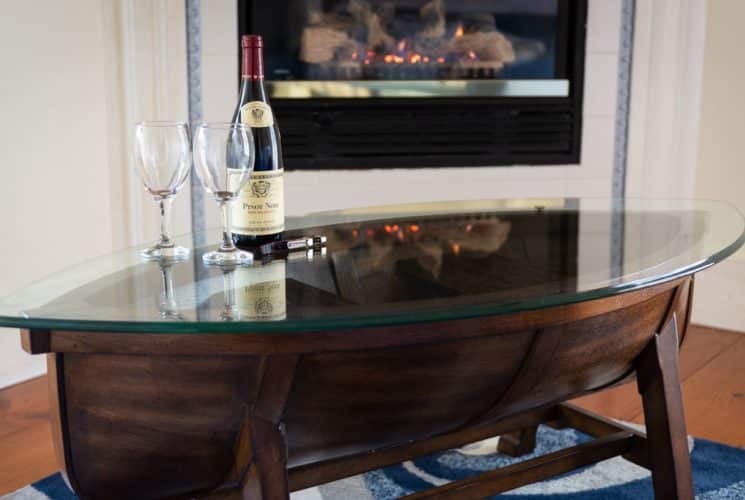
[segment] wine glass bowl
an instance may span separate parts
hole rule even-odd
[[[160,219],[160,240],[153,246],[141,251],[144,258],[151,260],[183,260],[189,256],[189,249],[175,245],[171,237],[171,207],[173,199],[185,184],[190,171],[191,162],[188,126],[185,122],[171,121],[138,122],[135,126],[134,143],[134,161],[135,171],[146,189],[159,205]]]
[[[238,264],[250,264],[253,260],[253,254],[236,248],[232,239],[230,206],[235,200],[248,181],[254,166],[255,151],[252,132],[249,126],[239,123],[205,123],[198,126],[194,138],[193,154],[196,174],[205,190],[213,196],[220,206],[222,225],[222,241],[218,249],[204,254],[203,261],[207,264],[230,266]]]

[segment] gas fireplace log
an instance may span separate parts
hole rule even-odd
[[[415,35],[420,39],[442,39],[446,33],[445,7],[443,0],[432,0],[421,7],[419,13],[422,25],[422,29]]]
[[[487,77],[505,65],[515,61],[515,49],[511,41],[493,27],[493,16],[469,15],[469,29],[477,22],[479,27],[486,30],[464,32],[463,24],[448,38],[445,14],[444,0],[431,0],[420,7],[418,23],[405,23],[412,26],[396,25],[395,8],[390,3],[374,8],[365,0],[349,0],[343,12],[324,12],[314,9],[301,38],[300,59],[307,63],[319,65],[332,65],[347,78],[359,78],[362,63],[374,65],[409,62],[415,64],[419,62],[427,63],[437,61],[441,64],[446,61],[464,74],[474,72],[481,76]],[[391,25],[394,33],[410,33],[408,37],[399,39],[388,33],[384,27]],[[370,50],[376,54],[371,57]]]
[[[352,52],[359,49],[359,44],[348,36],[346,32],[329,27],[319,26],[309,26],[304,29],[301,38],[301,44],[300,59],[305,62],[315,64],[327,63],[333,60],[340,48],[351,53]]]
[[[495,61],[505,64],[510,63],[515,61],[515,53],[511,42],[503,35],[500,32],[494,31],[492,32],[485,32],[465,33],[459,36],[454,37],[450,42],[450,52],[457,54],[468,55],[471,51],[480,61]]]
[[[364,0],[350,0],[347,8],[350,15],[367,28],[367,48],[372,50],[379,49],[388,52],[394,49],[396,42],[394,38],[385,31],[380,18]]]

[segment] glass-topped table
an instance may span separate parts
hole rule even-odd
[[[704,269],[731,254],[744,242],[743,217],[731,206],[718,202],[569,199],[564,200],[501,200],[407,205],[318,213],[290,219],[288,236],[322,234],[329,238],[325,253],[291,254],[288,258],[258,259],[252,267],[240,267],[228,273],[204,266],[199,258],[209,247],[198,248],[192,261],[165,266],[141,260],[135,250],[129,249],[82,263],[31,285],[0,301],[0,326],[118,331],[181,332],[280,332],[407,323],[510,313],[603,297],[659,283]],[[218,241],[215,234],[180,237],[179,245]]]
[[[550,466],[570,468],[619,454],[652,470],[658,498],[685,497],[692,490],[677,372],[677,349],[689,323],[693,274],[735,253],[745,242],[745,219],[732,205],[709,201],[575,199],[545,199],[429,203],[324,212],[288,219],[287,237],[321,235],[327,238],[326,249],[257,259],[253,266],[221,269],[203,266],[201,256],[219,236],[215,233],[182,236],[176,243],[196,248],[190,261],[164,264],[142,261],[136,248],[82,262],[0,300],[0,326],[21,328],[24,348],[31,353],[48,353],[59,461],[79,494],[94,498],[160,498],[241,489],[245,498],[286,498],[288,492],[495,435],[511,434],[502,452],[529,449],[519,442],[542,421],[574,426],[600,439],[594,447],[551,458]],[[636,374],[647,417],[649,435],[598,419],[560,402],[628,380]],[[547,477],[541,464],[528,462],[522,481]],[[491,495],[523,483],[492,478],[488,490]],[[468,491],[471,483],[451,487]]]

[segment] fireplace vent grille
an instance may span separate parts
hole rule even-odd
[[[509,103],[502,107],[490,101],[489,106],[461,102],[456,111],[452,105],[439,107],[437,101],[430,101],[426,107],[416,103],[391,106],[389,99],[383,109],[368,102],[364,107],[334,103],[319,103],[314,112],[308,113],[306,108],[296,110],[291,101],[281,101],[274,105],[281,128],[285,162],[287,169],[355,168],[415,166],[419,160],[421,166],[539,164],[578,163],[580,119],[574,106],[565,102],[548,103],[544,100],[538,105]]]

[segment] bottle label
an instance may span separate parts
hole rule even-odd
[[[266,103],[262,101],[251,101],[242,106],[241,111],[241,118],[243,123],[255,128],[270,127],[274,125],[274,120],[271,107]]]
[[[285,261],[277,260],[262,266],[240,268],[236,270],[237,277],[236,282],[236,305],[243,320],[273,321],[286,319],[286,278]]]
[[[232,231],[237,234],[258,236],[263,235],[270,235],[282,232],[284,228],[284,200],[283,169],[267,171],[256,171],[252,172],[250,179],[240,194],[238,200],[233,204],[232,213]]]

